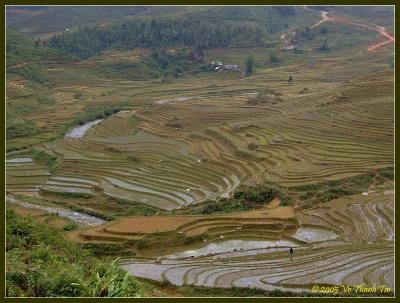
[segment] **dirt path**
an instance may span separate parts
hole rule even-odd
[[[322,19],[311,26],[310,27],[311,29],[314,28],[327,21],[332,21],[331,17],[329,15],[328,17],[328,12],[324,11],[320,11]]]
[[[343,17],[338,16],[334,16],[328,15],[330,13],[326,11],[318,11],[311,9],[306,6],[303,8],[309,11],[320,12],[322,19],[315,23],[309,28],[314,28],[320,25],[325,22],[334,22],[343,24],[347,24],[364,28],[372,30],[377,32],[387,40],[385,41],[371,45],[367,49],[368,52],[373,52],[377,50],[383,46],[394,42],[394,38],[391,34],[386,31],[385,27],[372,24],[355,22]]]

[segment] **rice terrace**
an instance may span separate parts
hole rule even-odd
[[[394,6],[34,6],[8,6],[6,13],[6,297],[260,297],[327,297],[393,297],[395,293],[394,241],[395,237],[394,140]]]

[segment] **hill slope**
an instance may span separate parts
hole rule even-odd
[[[138,281],[117,267],[117,262],[100,262],[88,251],[64,239],[60,232],[50,229],[47,224],[36,222],[32,219],[19,216],[11,210],[7,210],[6,245],[7,256],[6,263],[6,293],[7,297],[44,296],[80,296],[99,297],[140,296],[147,296],[152,292],[147,284]]]

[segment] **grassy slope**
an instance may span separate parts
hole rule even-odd
[[[104,296],[108,297],[117,296],[148,296],[152,294],[151,288],[148,284],[140,282],[131,276],[127,276],[125,272],[117,267],[117,261],[99,261],[87,250],[82,249],[78,246],[64,239],[61,232],[53,230],[46,224],[37,222],[29,218],[22,217],[7,209],[6,244],[6,292],[8,297],[21,296],[41,296],[45,297],[62,296]]]

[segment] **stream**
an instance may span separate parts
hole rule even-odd
[[[103,121],[103,119],[99,119],[97,120],[91,121],[84,124],[80,126],[74,128],[68,132],[65,136],[65,137],[76,138],[82,138],[86,132],[88,130],[94,125],[95,125]]]
[[[22,201],[17,199],[11,195],[7,195],[6,198],[7,202],[16,205],[26,208],[31,209],[38,209],[43,210],[51,214],[56,214],[60,216],[60,217],[64,217],[70,219],[83,226],[97,226],[105,223],[106,221],[97,217],[77,212],[70,210],[59,208],[44,206],[31,203]]]

